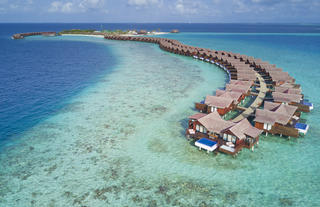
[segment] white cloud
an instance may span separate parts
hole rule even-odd
[[[249,6],[245,3],[239,0],[233,0],[234,10],[235,13],[245,13],[250,11],[250,10]],[[253,1],[255,0],[251,0]]]
[[[104,0],[83,0],[79,3],[79,7],[84,9],[85,10],[92,9],[96,9],[100,8],[104,6]]]
[[[156,6],[160,6],[162,4],[162,0],[128,0],[128,5],[132,6],[136,6],[137,8],[142,7],[155,5]]]
[[[85,12],[89,10],[101,10],[104,14],[107,10],[104,7],[105,0],[72,0],[70,1],[55,1],[51,3],[49,8],[48,11],[51,12],[71,13],[76,13]]]
[[[55,1],[51,3],[49,8],[48,11],[51,12],[56,12],[60,11],[63,5],[63,3],[61,2]]]
[[[61,8],[61,12],[66,13],[70,13],[76,11],[75,9],[74,11],[73,3],[72,2],[68,2],[64,4],[63,4]]]
[[[4,13],[3,11],[7,12],[8,11],[18,10],[27,11],[32,9],[31,5],[33,4],[33,0],[23,0],[25,1],[17,0],[0,0],[0,5],[2,5],[2,13]]]
[[[200,2],[195,1],[191,1],[177,0],[175,5],[174,7],[175,11],[176,11],[181,14],[194,14],[198,13],[199,3]]]

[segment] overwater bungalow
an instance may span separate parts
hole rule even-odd
[[[284,82],[286,83],[284,83],[280,85],[279,86],[287,88],[290,88],[301,89],[301,86],[299,84]]]
[[[217,150],[230,154],[235,154],[244,147],[251,148],[257,142],[261,132],[283,135],[291,137],[298,137],[300,133],[306,134],[309,126],[303,123],[299,123],[301,112],[307,112],[313,109],[313,104],[305,101],[302,93],[300,85],[295,83],[295,79],[286,72],[272,64],[253,57],[225,51],[218,51],[184,45],[178,41],[165,38],[159,38],[158,40],[137,38],[136,41],[154,41],[158,43],[161,49],[183,55],[192,56],[196,59],[199,59],[217,65],[228,73],[230,82],[226,85],[225,90],[216,90],[216,96],[207,96],[205,100],[196,104],[196,108],[202,112],[189,117],[189,125],[187,131],[187,136],[197,139],[196,145],[201,149],[205,149],[209,151]],[[232,121],[223,120],[221,117],[227,112],[234,109],[237,104],[248,95],[253,95],[257,96],[250,106],[246,108],[243,107],[244,111]],[[255,114],[255,128],[250,124],[246,118]],[[258,93],[250,90],[256,86]],[[264,109],[257,109],[264,102]],[[271,91],[271,96],[265,96]],[[267,99],[275,102],[266,102]]]
[[[252,126],[247,119],[244,119],[239,122],[234,124],[233,126],[222,131],[222,136],[223,141],[220,147],[219,146],[219,151],[229,154],[233,155],[237,153],[244,147],[249,148],[253,150],[256,143],[257,145],[259,141],[259,137],[262,132],[262,130],[260,130]]]
[[[249,93],[251,89],[251,85],[242,85],[238,83],[236,84],[232,84],[231,82],[228,84],[226,84],[226,91],[230,91],[239,92],[243,94],[244,94],[244,96],[250,95],[249,94]]]
[[[233,98],[219,96],[215,96],[207,95],[204,103],[207,107],[207,113],[215,112],[216,111],[222,116],[229,112],[231,110],[232,110],[235,105],[234,100]]]
[[[284,104],[269,102],[264,102],[264,109],[258,109],[256,110],[254,122],[255,122],[255,127],[265,131],[268,136],[268,133],[288,136],[289,137],[299,137],[299,132],[303,131],[298,127],[302,124],[299,123],[300,117],[300,113],[297,112],[298,107]],[[306,133],[307,129],[302,132]]]
[[[274,86],[278,86],[283,84],[287,82],[288,83],[294,83],[295,81],[295,79],[290,76],[287,72],[279,71],[269,71],[268,73],[272,80]]]
[[[274,89],[275,87],[275,92],[283,93],[292,94],[296,94],[301,95],[302,91],[300,88],[292,88],[281,86],[275,86]]]
[[[236,85],[248,86],[250,87],[255,83],[253,81],[249,81],[237,80],[230,80],[229,84]]]
[[[278,92],[272,92],[272,94],[274,102],[279,103],[287,104],[296,106],[298,107],[298,111],[306,112],[310,112],[313,108],[313,104],[308,102],[303,99],[303,95],[299,94],[282,93]]]
[[[243,147],[249,148],[253,149],[253,146],[259,142],[259,136],[262,132],[262,130],[256,129],[249,123],[247,119],[244,119],[239,122],[235,123],[230,121],[223,120],[219,114],[216,111],[207,115],[203,114],[196,114],[190,117],[189,118],[189,127],[187,130],[187,136],[197,139],[195,145],[201,149],[202,148],[206,149],[210,152],[213,148],[218,148],[220,152],[222,152],[233,155],[237,154]],[[211,143],[205,148],[206,140],[214,141],[218,145],[215,147]]]
[[[249,70],[247,71],[238,72],[236,78],[238,80],[251,81],[255,81],[257,78],[256,74],[253,71]]]
[[[226,98],[231,99],[233,100],[235,105],[241,102],[241,100],[243,100],[245,96],[242,93],[234,91],[228,91],[217,89],[215,94],[217,95],[215,96]]]

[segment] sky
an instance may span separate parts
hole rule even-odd
[[[138,23],[153,23],[151,22],[177,23],[181,22],[186,23],[285,23],[320,23],[320,0],[0,0],[0,22],[92,22],[119,23],[123,22]]]

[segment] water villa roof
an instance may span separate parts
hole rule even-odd
[[[229,131],[233,134],[240,139],[242,139],[246,138],[246,136],[254,137],[258,137],[262,132],[262,130],[260,130],[252,126],[247,119],[244,119],[239,122],[235,123],[231,121],[227,121],[221,118],[218,112],[213,112],[203,117],[198,120],[208,131],[216,133],[223,133]]]
[[[221,97],[217,96],[213,96],[207,95],[205,100],[205,104],[209,106],[212,106],[218,108],[226,108],[230,106],[233,102],[233,99],[229,98]]]
[[[294,78],[291,77],[287,72],[279,71],[270,70],[269,73],[269,74],[273,81],[280,81],[293,82],[295,81]]]
[[[300,89],[301,88],[299,84],[297,84],[285,82],[286,83],[284,83],[279,86],[283,87],[290,88],[295,88]]]
[[[268,101],[265,101],[264,104],[264,109],[271,111],[275,111],[281,104],[282,103],[276,103]]]
[[[275,102],[288,103],[300,103],[302,99],[302,95],[300,94],[292,94],[286,93],[272,92],[272,95]]]
[[[216,133],[221,133],[222,131],[235,125],[233,122],[229,121],[223,120],[218,113],[218,112],[215,111],[203,117],[198,120],[208,131]]]
[[[242,95],[242,93],[241,92],[231,91],[227,91],[218,89],[217,91],[216,89],[216,96],[230,99],[234,100],[236,102],[239,100]]]
[[[294,94],[301,94],[302,90],[299,88],[292,88],[280,86],[276,86],[275,88],[275,92],[283,93]]]
[[[202,113],[198,113],[196,114],[195,114],[189,117],[189,119],[192,119],[197,120],[207,115],[208,114]]]
[[[237,79],[240,80],[255,81],[257,78],[255,74],[256,73],[250,73],[250,71],[246,71],[246,72],[237,73]]]
[[[232,133],[237,137],[240,139],[242,139],[246,138],[246,136],[252,137],[254,138],[259,136],[262,132],[262,130],[260,130],[252,126],[247,119],[243,119],[230,128],[228,130]]]
[[[286,125],[290,120],[291,119],[298,108],[299,107],[289,105],[272,103],[270,102],[265,102],[265,105],[263,110],[261,109],[257,109],[256,112],[256,116],[254,120],[255,122],[266,123],[270,124],[279,123],[283,125]]]
[[[235,80],[230,80],[230,82],[228,83],[235,85],[242,85],[251,86],[253,83],[253,81],[249,81]]]
[[[244,94],[247,93],[250,89],[251,85],[247,85],[233,84],[226,84],[226,90],[228,91],[232,91],[239,92]]]

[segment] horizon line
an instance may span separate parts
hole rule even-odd
[[[320,22],[273,22],[209,22],[211,23],[205,22],[0,22],[2,24],[45,24],[43,23],[52,24],[75,24],[73,23],[82,24],[272,24],[277,25],[286,24],[290,25],[295,24],[299,24],[303,25],[308,24],[315,25],[320,24]]]

